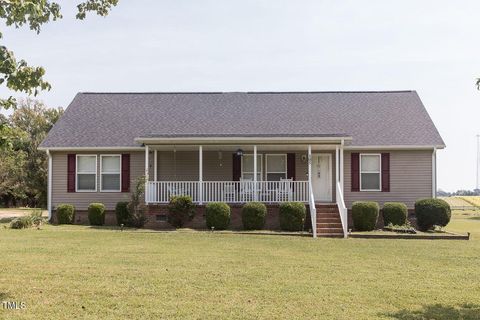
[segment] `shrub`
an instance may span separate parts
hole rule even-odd
[[[424,199],[416,201],[415,206],[415,213],[417,220],[417,225],[419,230],[423,231],[432,230],[435,226],[439,226],[443,227],[447,225],[450,221],[451,215],[451,209],[449,205],[446,201],[439,199]]]
[[[145,193],[145,188],[146,176],[141,176],[136,179],[134,189],[131,194],[131,199],[129,203],[127,208],[128,214],[126,221],[126,225],[129,227],[140,228],[144,227],[145,223],[149,220],[148,219],[145,214],[146,207],[141,200],[141,196]]]
[[[99,226],[104,225],[105,219],[105,206],[101,203],[91,203],[88,208],[88,217],[90,225],[97,225]]]
[[[56,213],[58,224],[72,224],[74,221],[75,208],[73,205],[67,204],[59,204],[56,209]]]
[[[379,213],[379,206],[377,202],[362,202],[354,202],[352,206],[352,213],[353,223],[355,230],[362,231],[370,231],[374,230],[376,225]]]
[[[121,225],[122,224],[126,225],[127,222],[129,218],[129,212],[128,205],[129,207],[129,202],[119,202],[116,204],[115,211],[117,221],[117,225]]]
[[[173,227],[179,228],[183,226],[187,220],[193,219],[195,212],[195,206],[190,196],[173,196],[170,200],[168,207],[169,214],[168,217],[168,221]]]
[[[385,227],[390,224],[394,225],[399,226],[405,225],[407,217],[408,211],[407,207],[404,203],[396,202],[385,202],[382,211],[382,213]]]
[[[255,230],[262,229],[264,226],[267,209],[264,203],[258,202],[249,202],[244,205],[242,209],[242,220],[243,226],[245,230]]]
[[[286,202],[281,204],[279,209],[280,229],[287,231],[302,231],[303,229],[306,217],[306,208],[304,203],[298,202]]]
[[[32,221],[30,216],[24,216],[16,218],[10,222],[10,228],[15,229],[19,229],[30,228],[32,225]]]
[[[217,230],[223,230],[227,228],[230,222],[231,210],[227,203],[221,202],[217,202],[215,203],[211,203],[207,204],[206,209],[206,224],[208,228],[213,228]]]

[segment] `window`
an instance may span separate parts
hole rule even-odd
[[[254,173],[254,169],[253,154],[244,154],[242,157],[242,178],[245,179],[251,179],[253,182]],[[262,179],[262,156],[261,154],[257,154],[257,181],[261,181]]]
[[[360,191],[381,191],[381,158],[380,154],[360,154]]]
[[[101,191],[120,192],[121,190],[121,155],[101,155],[101,165],[100,169],[101,173]]]
[[[287,175],[287,154],[267,154],[266,157],[266,169],[267,173],[266,175],[267,181],[280,181],[280,179],[286,179]]]
[[[76,162],[76,191],[81,192],[95,192],[97,183],[96,184],[97,178],[96,174],[97,172],[97,155],[77,155]]]

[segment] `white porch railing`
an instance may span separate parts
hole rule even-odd
[[[310,195],[309,198],[309,205],[311,221],[312,228],[312,232],[313,238],[316,238],[317,236],[317,226],[316,209],[313,191],[313,189],[310,181],[309,188]]]
[[[168,203],[172,196],[181,195],[189,195],[195,203],[219,202],[238,203],[242,203],[252,201],[258,201],[268,203],[278,203],[288,201],[309,202],[311,193],[307,181],[214,181],[148,181],[146,188],[146,203]]]
[[[342,189],[340,185],[340,182],[337,182],[336,189],[336,200],[340,215],[343,231],[345,239],[347,237],[348,217],[348,211],[347,209],[344,201]]]

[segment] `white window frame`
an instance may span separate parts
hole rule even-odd
[[[360,159],[359,168],[359,172],[360,178],[359,176],[360,187],[360,191],[364,191],[377,192],[382,191],[382,171],[381,154],[379,153],[361,153],[359,157]],[[379,189],[363,189],[362,186],[362,173],[378,173],[379,177]],[[362,157],[364,156],[377,156],[379,160],[379,171],[362,171]]]
[[[103,154],[101,155],[100,156],[100,192],[121,192],[122,186],[122,159],[121,154]],[[119,162],[120,162],[118,175],[119,173],[119,189],[117,190],[103,189],[102,181],[103,173],[103,163],[102,158],[105,157],[119,157]],[[109,172],[105,174],[116,174],[118,173]]]
[[[257,181],[263,181],[263,154],[257,154],[257,158],[258,156],[260,159],[260,171],[257,163],[257,169],[258,170],[257,174],[260,174],[260,180]],[[244,172],[243,167],[244,156],[250,156],[254,157],[254,155],[253,153],[249,154],[244,154],[241,158],[241,178],[244,179],[244,173],[251,174],[253,175],[255,173],[252,171]]]
[[[75,191],[77,192],[81,192],[92,193],[97,192],[97,176],[98,160],[98,156],[95,154],[77,154],[76,156],[75,177]],[[87,190],[79,190],[78,187],[78,180],[79,182],[78,175],[83,174],[94,174],[95,176],[95,189]],[[95,171],[93,172],[85,172],[79,173],[78,170],[79,166],[78,165],[78,161],[79,157],[95,157]]]
[[[285,179],[289,178],[288,177],[288,166],[287,161],[288,161],[286,153],[278,153],[274,154],[266,154],[266,169],[265,180],[268,181],[268,175],[269,173],[276,174],[280,174],[284,173],[285,175]],[[285,171],[281,172],[269,171],[268,168],[268,157],[270,156],[283,156],[285,160]]]

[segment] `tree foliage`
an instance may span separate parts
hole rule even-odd
[[[63,113],[62,109],[47,108],[43,103],[30,99],[19,102],[18,107],[8,119],[3,118],[6,130],[3,133],[9,136],[4,138],[10,142],[4,145],[0,150],[0,195],[0,200],[5,205],[16,205],[20,204],[32,206],[45,206],[47,193],[47,157],[45,152],[37,150],[39,145],[53,125]]]
[[[60,4],[56,2],[45,0],[0,0],[0,19],[4,20],[7,27],[12,26],[18,28],[25,25],[38,34],[41,30],[42,25],[51,21],[55,21],[62,18]],[[17,60],[13,52],[6,47],[0,44],[0,85],[4,85],[10,90],[36,96],[41,90],[50,90],[51,86],[44,78],[45,70],[41,67],[30,66],[24,59]],[[76,18],[80,20],[84,20],[88,12],[93,12],[101,16],[106,16],[113,6],[117,6],[118,0],[87,0],[78,4]],[[0,109],[4,108],[8,109],[16,106],[16,101],[13,96],[0,99]],[[0,40],[3,34],[0,31]]]

